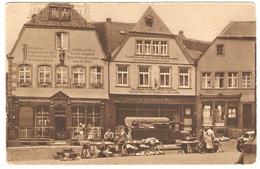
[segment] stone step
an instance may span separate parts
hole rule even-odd
[[[65,141],[55,141],[54,143],[50,143],[50,146],[70,146],[70,143],[68,143]]]

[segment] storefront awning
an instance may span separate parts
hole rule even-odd
[[[125,121],[126,126],[131,127],[132,127],[133,122],[134,123],[137,123],[141,125],[149,125],[160,124],[164,124],[169,123],[169,119],[165,117],[127,117],[126,116]]]

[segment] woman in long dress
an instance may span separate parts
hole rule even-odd
[[[214,134],[213,127],[211,127],[206,131],[205,136],[205,141],[207,150],[211,151],[209,152],[214,152],[214,141],[215,135]]]

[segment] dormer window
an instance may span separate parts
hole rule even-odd
[[[52,20],[70,20],[71,18],[71,8],[69,7],[49,7],[49,18]]]
[[[151,16],[147,16],[145,19],[145,22],[146,26],[152,27],[153,25],[153,18]]]

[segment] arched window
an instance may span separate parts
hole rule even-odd
[[[63,87],[67,87],[68,83],[68,68],[65,66],[58,66],[56,69],[56,85],[59,86]]]
[[[47,87],[51,86],[51,67],[49,66],[41,65],[43,66],[39,66],[38,69],[38,85],[42,87]]]
[[[18,85],[22,87],[29,87],[31,84],[31,66],[29,65],[20,65],[19,68],[19,76]]]

